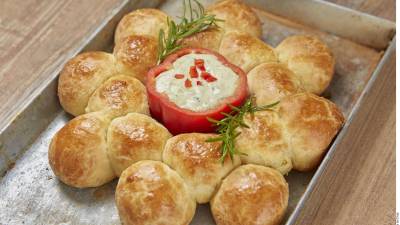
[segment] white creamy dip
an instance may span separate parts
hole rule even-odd
[[[238,83],[239,77],[235,72],[221,63],[216,56],[207,54],[198,54],[192,53],[183,56],[175,61],[173,64],[173,68],[160,74],[156,78],[156,91],[166,94],[170,101],[174,102],[177,106],[194,111],[199,112],[214,108],[224,99],[233,95]],[[199,76],[198,78],[191,78],[189,71],[191,66],[194,66],[194,59],[204,59],[205,70],[218,80],[209,83],[200,76],[201,70],[197,69]],[[188,78],[191,83],[192,87],[186,87],[185,82]],[[174,76],[177,74],[183,74],[185,78],[178,79]],[[197,85],[197,81],[201,81],[201,85]]]

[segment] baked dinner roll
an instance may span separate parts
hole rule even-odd
[[[87,112],[101,111],[102,110],[108,113],[112,117],[116,117],[125,115],[130,112],[134,112],[141,113],[149,115],[149,108],[147,98],[147,94],[145,86],[138,80],[132,77],[124,75],[118,75],[112,77],[103,83],[93,94],[90,98],[87,106],[85,110]]]
[[[79,54],[68,61],[61,72],[58,82],[58,94],[60,102],[65,111],[75,116],[85,113],[85,108],[92,93],[106,80],[116,74],[116,63],[113,55],[103,52],[98,51],[94,52],[87,52]]]
[[[116,58],[117,62],[117,68],[118,72],[123,74],[132,76],[138,79],[144,83],[148,70],[157,64],[157,56],[158,52],[157,45],[157,39],[151,36],[139,35],[132,35],[127,37],[116,43],[114,50],[114,54]]]
[[[249,164],[241,166],[230,173],[222,182],[221,186],[211,201],[211,210],[214,218],[217,225],[278,225],[284,216],[288,203],[289,192],[288,185],[282,175],[277,171],[267,167]]]
[[[292,160],[294,169],[301,171],[308,171],[314,169],[320,162],[329,145],[337,133],[344,123],[344,118],[337,106],[328,100],[309,93],[301,93],[284,98],[279,105],[279,113],[282,120],[285,124],[287,137],[292,153]]]
[[[150,36],[158,40],[160,30],[164,29],[165,33],[168,33],[168,25],[167,21],[168,19],[168,15],[161,11],[157,9],[146,8],[144,9],[140,9],[130,12],[132,13],[127,14],[122,18],[117,26],[115,33],[115,43],[119,42],[123,39],[129,36],[134,35],[143,35]]]
[[[276,102],[282,99],[283,97],[298,93],[303,91],[299,81],[293,72],[286,67],[286,65],[279,63],[262,63],[250,71],[247,76],[248,80],[248,84],[250,93],[255,97],[256,101],[256,105],[261,106],[271,104]]]
[[[238,150],[244,154],[240,156],[243,162],[246,163],[257,164],[271,167],[277,170],[283,174],[287,174],[292,169],[291,154],[288,144],[287,135],[285,132],[283,125],[279,116],[275,111],[260,111],[253,114],[255,115],[247,114],[244,117],[244,123],[249,126],[249,128],[243,127],[236,128],[242,133],[236,138],[235,145]]]
[[[168,138],[172,136],[167,129],[149,116],[137,113],[129,113],[128,115],[114,119],[109,126],[107,134],[107,145],[108,155],[112,166],[117,176],[121,175],[122,171],[134,163],[141,160],[157,160],[161,161],[163,148]]]
[[[219,48],[224,32],[221,28],[214,27],[216,28],[210,28],[206,30],[199,33],[194,34],[182,40],[181,43],[183,47],[204,48],[212,50],[218,52]]]
[[[161,162],[144,160],[134,164],[127,168],[122,174],[119,180],[116,190],[116,203],[122,225],[154,225],[158,224],[167,225],[188,225],[191,221],[194,215],[196,207],[196,203],[190,194],[188,189],[182,178],[173,170]]]
[[[220,19],[225,21],[217,22],[218,25],[226,31],[236,30],[246,32],[256,37],[261,37],[262,33],[262,25],[259,18],[253,10],[247,5],[240,0],[224,0],[209,6],[206,11],[210,14],[216,15],[216,19]]]
[[[102,112],[94,112],[93,113],[85,114],[77,117],[68,122],[65,126],[56,133],[51,142],[48,155],[49,159],[49,163],[56,176],[64,183],[71,186],[80,188],[100,186],[112,180],[115,176],[108,159],[107,154],[106,132],[110,121]]]
[[[247,73],[256,66],[264,62],[277,62],[278,60],[276,55],[272,47],[271,47],[261,40],[245,32],[234,31],[232,32],[228,32],[223,36],[219,50],[219,53],[225,57],[232,63],[238,66]]]
[[[220,159],[222,155],[221,150],[221,142],[206,142],[206,139],[218,137],[216,134],[191,133],[176,135],[168,140],[163,153],[163,161],[180,174],[183,178],[198,203],[208,203],[214,193],[217,186],[220,182],[232,169],[240,164],[240,159],[236,156],[233,161],[227,156],[223,164],[221,163]]]
[[[300,35],[291,36],[282,41],[277,47],[276,50],[280,62],[287,64],[288,68],[296,74],[300,80],[304,89],[308,92],[311,92],[319,95],[327,88],[334,74],[334,67],[335,61],[332,53],[328,47],[320,40],[317,37]]]

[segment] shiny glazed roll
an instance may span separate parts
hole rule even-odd
[[[285,132],[284,127],[278,113],[271,111],[261,111],[253,114],[254,115],[248,114],[244,117],[244,123],[249,126],[249,128],[241,127],[237,131],[242,133],[236,139],[235,145],[240,152],[245,153],[241,156],[242,162],[268,166],[273,168],[285,175],[292,169],[292,162],[291,160],[292,154],[289,148],[287,137],[287,133]]]
[[[285,213],[288,203],[289,192],[287,183],[282,175],[277,171],[267,167],[249,164],[241,166],[234,170],[223,180],[221,185],[211,202],[211,210],[214,218],[217,225],[279,225]]]
[[[182,178],[173,170],[161,162],[144,160],[134,164],[127,168],[122,174],[119,180],[116,190],[116,203],[122,224],[127,225],[153,225],[157,224],[168,225],[188,225],[191,221],[194,215],[196,207],[196,203],[190,194],[188,188]]]
[[[301,171],[309,171],[318,166],[329,145],[344,123],[344,117],[336,105],[328,100],[318,96],[308,93],[301,93],[284,98],[279,105],[279,114],[285,125],[291,151],[292,151],[292,161],[294,169]]]
[[[205,203],[209,202],[221,180],[223,178],[234,168],[240,164],[240,159],[237,155],[232,161],[228,155],[223,163],[219,160],[222,155],[220,142],[206,142],[206,139],[218,137],[216,134],[191,133],[186,134],[181,134],[173,137],[168,140],[163,153],[163,162],[169,165],[173,169],[178,172],[185,181],[194,197],[198,203]]]
[[[49,159],[49,163],[56,176],[64,183],[71,186],[80,188],[100,186],[112,180],[115,176],[108,159],[107,154],[106,132],[110,121],[104,113],[99,112],[95,112],[79,116],[72,120],[56,133],[51,142],[48,155]]]
[[[204,48],[212,50],[218,52],[221,41],[224,34],[224,31],[220,28],[210,28],[202,32],[198,33],[197,33],[182,40],[181,43],[183,47],[202,48]]]
[[[121,175],[122,171],[134,163],[143,160],[156,160],[161,161],[163,149],[168,138],[172,136],[166,128],[150,117],[139,113],[129,113],[128,115],[114,119],[109,126],[107,134],[107,149],[110,162],[117,176]]]
[[[236,30],[248,33],[256,37],[261,37],[262,31],[262,25],[260,20],[256,14],[249,6],[245,4],[240,0],[224,0],[209,6],[206,11],[210,14],[216,15],[216,18],[225,21],[223,22],[219,22],[216,24],[226,31]]]
[[[109,114],[112,118],[125,115],[130,112],[135,112],[144,114],[149,115],[149,109],[146,90],[145,86],[138,80],[132,77],[124,75],[118,75],[112,77],[106,81],[98,88],[96,90],[89,99],[88,104],[85,110],[87,113],[92,112],[99,111],[103,111]]]
[[[116,74],[116,61],[112,54],[97,51],[95,52],[88,52],[79,54],[68,61],[61,72],[58,83],[58,94],[60,102],[65,111],[75,116],[85,113],[85,109],[90,97],[93,93],[101,84],[112,76]]]
[[[292,167],[296,170],[301,171],[308,171],[313,169],[318,166],[329,145],[344,123],[344,118],[337,106],[328,100],[310,93],[300,93],[283,98],[279,104],[270,111],[265,111],[257,112],[253,115],[246,115],[244,121],[249,127],[241,127],[237,128],[241,135],[237,137],[236,141],[238,150],[247,154],[241,157],[243,162],[263,165],[271,167],[278,170],[283,174],[288,173]]]
[[[168,15],[161,11],[157,9],[146,8],[144,9],[139,9],[131,12],[125,15],[121,20],[117,26],[115,33],[115,44],[119,43],[123,39],[129,36],[134,35],[141,35],[150,36],[158,40],[160,29],[163,29],[168,34]]]
[[[282,41],[277,47],[276,51],[278,55],[279,61],[287,65],[289,69],[293,71],[301,82],[306,91],[319,95],[327,88],[334,74],[334,70],[335,60],[332,53],[326,44],[325,44],[315,36],[295,35],[297,36],[291,36]]]
[[[233,32],[228,32],[223,36],[219,50],[219,53],[224,56],[232,63],[238,66],[247,73],[256,66],[262,63],[267,62],[277,62],[278,60],[273,48],[261,40],[256,37],[244,32],[232,31]]]
[[[271,104],[279,101],[283,98],[290,95],[302,92],[304,92],[299,81],[294,73],[290,70],[283,64],[279,63],[262,63],[250,71],[247,76],[248,80],[249,90],[251,94],[255,97],[257,106],[261,106]]]
[[[157,56],[158,52],[157,45],[157,39],[151,36],[139,35],[132,35],[124,38],[120,41],[116,43],[114,50],[114,55],[117,61],[117,72],[127,75],[132,76],[138,79],[145,84],[147,72],[153,67],[157,64]]]

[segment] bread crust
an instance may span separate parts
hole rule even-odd
[[[224,32],[221,28],[213,27],[199,33],[194,34],[188,37],[183,39],[180,43],[184,47],[200,48],[204,48],[212,50],[218,52],[222,38],[224,34]]]
[[[261,37],[262,33],[262,25],[260,20],[254,11],[247,5],[240,0],[224,0],[209,6],[206,11],[210,14],[216,15],[216,18],[224,21],[216,23],[224,30],[227,31],[236,30],[248,33],[256,37]]]
[[[145,83],[147,74],[148,71],[157,64],[158,51],[158,47],[157,39],[151,36],[139,35],[132,35],[122,39],[120,42],[116,43],[114,50],[114,55],[117,61],[117,72],[134,77],[141,81],[143,83]]]
[[[344,117],[337,106],[328,100],[310,93],[302,93],[290,96],[289,96],[281,101],[279,111],[281,118],[285,125],[286,132],[289,136],[288,140],[290,140],[289,144],[292,154],[293,168],[299,171],[309,171],[318,166],[329,145],[344,123]]]
[[[247,73],[256,66],[262,63],[269,62],[277,62],[278,60],[273,48],[261,40],[247,33],[238,31],[229,31],[223,36],[219,50],[220,54],[227,58],[230,62],[238,66]]]
[[[151,8],[142,8],[144,9],[139,9],[131,12],[125,15],[119,22],[115,31],[115,42],[116,44],[120,42],[125,38],[132,35],[139,35],[150,36],[158,40],[160,29],[163,29],[168,34],[168,23],[167,23],[169,16],[160,10]]]
[[[68,123],[56,133],[51,142],[48,155],[49,159],[49,163],[54,173],[61,181],[70,186],[81,188],[100,186],[112,180],[115,176],[108,159],[107,155],[106,132],[110,121],[102,112],[95,112],[76,117]]]
[[[127,168],[122,174],[119,180],[116,190],[116,203],[118,211],[122,224],[127,225],[152,225],[156,224],[171,225],[188,225],[191,221],[194,215],[196,207],[195,201],[190,194],[188,189],[182,178],[173,170],[161,162],[145,160],[134,164]]]
[[[240,152],[245,154],[240,156],[243,163],[248,163],[266,166],[276,169],[283,174],[288,174],[292,167],[292,154],[289,148],[287,137],[281,119],[277,113],[273,111],[262,111],[252,114],[246,114],[244,118],[244,123],[249,127],[239,127],[237,131],[242,133],[235,139],[235,145]]]
[[[221,142],[206,142],[207,139],[219,137],[215,134],[193,133],[188,133],[186,134],[181,134],[173,137],[168,140],[163,153],[163,161],[180,174],[188,185],[193,195],[196,199],[198,203],[205,203],[209,202],[221,180],[223,178],[234,168],[240,164],[240,159],[237,155],[232,161],[228,155],[222,165],[220,159],[222,155],[221,148]]]
[[[280,62],[286,64],[290,70],[292,70],[297,76],[301,82],[304,89],[309,92],[319,95],[328,87],[334,73],[335,60],[333,54],[327,45],[315,36],[301,35],[289,36],[277,46],[276,50]]]
[[[68,61],[61,72],[58,82],[58,94],[60,102],[65,111],[75,116],[83,114],[87,105],[89,98],[98,87],[105,81],[116,74],[116,62],[113,55],[105,52],[96,51],[94,52],[87,52],[79,54]]]
[[[211,201],[211,210],[215,221],[217,225],[278,225],[284,216],[288,203],[289,192],[288,185],[282,175],[277,171],[267,167],[249,164],[238,167],[233,171],[223,180],[220,188]]]
[[[248,82],[250,93],[255,97],[256,101],[256,105],[262,106],[274,103],[279,101],[283,98],[290,95],[302,92],[304,92],[299,81],[294,73],[290,70],[284,64],[280,63],[262,63],[251,70],[248,74]]]
[[[129,113],[128,115],[114,119],[109,126],[107,133],[107,150],[110,162],[117,176],[120,176],[123,170],[124,170],[131,165],[141,160],[156,160],[161,161],[162,157],[162,153],[167,140],[172,136],[165,127],[150,117],[149,116],[137,113]]]
[[[144,114],[149,115],[149,109],[146,89],[144,85],[138,80],[132,77],[124,75],[118,75],[112,77],[106,81],[93,93],[88,102],[86,109],[85,108],[86,113],[98,111],[103,111],[110,115],[113,118],[126,115],[127,113],[134,112],[140,113]]]

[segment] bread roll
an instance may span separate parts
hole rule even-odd
[[[294,169],[301,171],[308,171],[314,169],[320,162],[327,148],[337,133],[344,123],[344,118],[337,106],[328,100],[309,93],[301,93],[284,98],[279,105],[280,106],[279,113],[285,125],[292,154],[292,160]]]
[[[247,73],[256,66],[264,62],[277,62],[277,57],[273,49],[267,44],[261,40],[245,32],[234,31],[232,32],[228,32],[223,36],[219,50],[219,53],[228,59],[232,63],[238,66]]]
[[[131,35],[123,39],[115,45],[114,54],[117,60],[117,68],[118,72],[127,75],[132,76],[138,79],[142,82],[145,82],[148,70],[157,64],[157,56],[158,52],[157,45],[157,39],[151,36],[137,35]]]
[[[143,35],[150,36],[158,40],[159,32],[162,28],[168,34],[168,25],[167,21],[168,19],[168,15],[161,11],[157,9],[146,8],[144,9],[140,9],[133,11],[130,13],[125,15],[121,20],[117,26],[115,33],[115,44],[119,43],[123,39],[132,35]]]
[[[291,36],[282,41],[277,47],[276,51],[278,55],[279,61],[287,65],[289,69],[293,71],[297,75],[306,91],[319,95],[327,88],[334,74],[334,67],[335,61],[332,53],[328,47],[320,40],[316,37],[310,36],[299,35],[295,36]]]
[[[107,154],[106,132],[110,121],[102,112],[94,112],[76,117],[69,122],[61,129],[56,133],[51,142],[48,155],[49,159],[49,163],[56,176],[64,183],[71,186],[80,188],[100,186],[112,180],[115,176],[108,159]]]
[[[223,181],[221,186],[211,201],[211,210],[217,225],[279,225],[285,213],[288,203],[289,192],[288,185],[282,175],[276,170],[266,167],[251,164],[241,166],[230,173]]]
[[[224,177],[236,166],[240,165],[240,161],[239,156],[232,161],[228,155],[223,164],[218,160],[222,157],[221,148],[221,142],[206,142],[206,139],[218,137],[218,136],[214,134],[189,133],[175,136],[168,140],[163,155],[163,161],[180,174],[180,175],[185,181],[198,203],[207,203],[214,193],[217,186]]]
[[[138,80],[132,77],[124,75],[118,75],[112,77],[103,83],[93,94],[90,98],[88,104],[85,111],[88,112],[100,111],[102,110],[108,113],[112,118],[125,115],[130,112],[135,112],[144,114],[149,115],[149,108],[147,98],[147,94],[145,86]]]
[[[112,166],[117,176],[121,175],[122,171],[134,163],[141,160],[157,160],[161,161],[163,148],[168,138],[172,136],[166,128],[150,117],[139,113],[129,113],[128,115],[114,119],[109,126],[107,134],[108,154]]]
[[[181,42],[182,46],[184,47],[203,48],[210,49],[217,52],[219,51],[219,47],[223,36],[224,31],[222,29],[218,28],[210,28],[206,30],[183,39]]]
[[[224,0],[209,6],[206,10],[208,14],[216,15],[216,19],[220,19],[225,21],[216,23],[226,31],[236,30],[246,32],[256,37],[261,37],[262,33],[262,25],[259,18],[254,11],[240,0]]]
[[[134,164],[127,168],[122,174],[119,180],[116,190],[116,203],[122,224],[127,225],[153,225],[157,224],[168,225],[188,225],[191,221],[195,212],[196,204],[182,178],[173,170],[161,162],[144,160]]]
[[[274,103],[281,100],[283,97],[298,93],[303,91],[298,80],[293,72],[287,68],[284,64],[278,63],[262,63],[250,71],[247,76],[248,80],[249,90],[251,94],[255,97],[256,101],[256,105],[262,106]]]
[[[292,169],[291,154],[288,143],[287,137],[281,120],[276,112],[272,111],[260,111],[253,114],[255,115],[247,114],[245,115],[244,120],[245,124],[249,126],[249,128],[241,127],[237,128],[241,133],[236,139],[235,145],[238,150],[246,154],[241,155],[242,162],[246,163],[257,164],[271,167],[277,170],[283,174],[287,174]]]
[[[85,109],[89,99],[93,92],[107,79],[116,74],[116,65],[115,58],[111,54],[103,52],[85,52],[87,53],[82,53],[69,60],[61,72],[58,83],[58,94],[60,102],[65,111],[75,116],[85,113]]]

